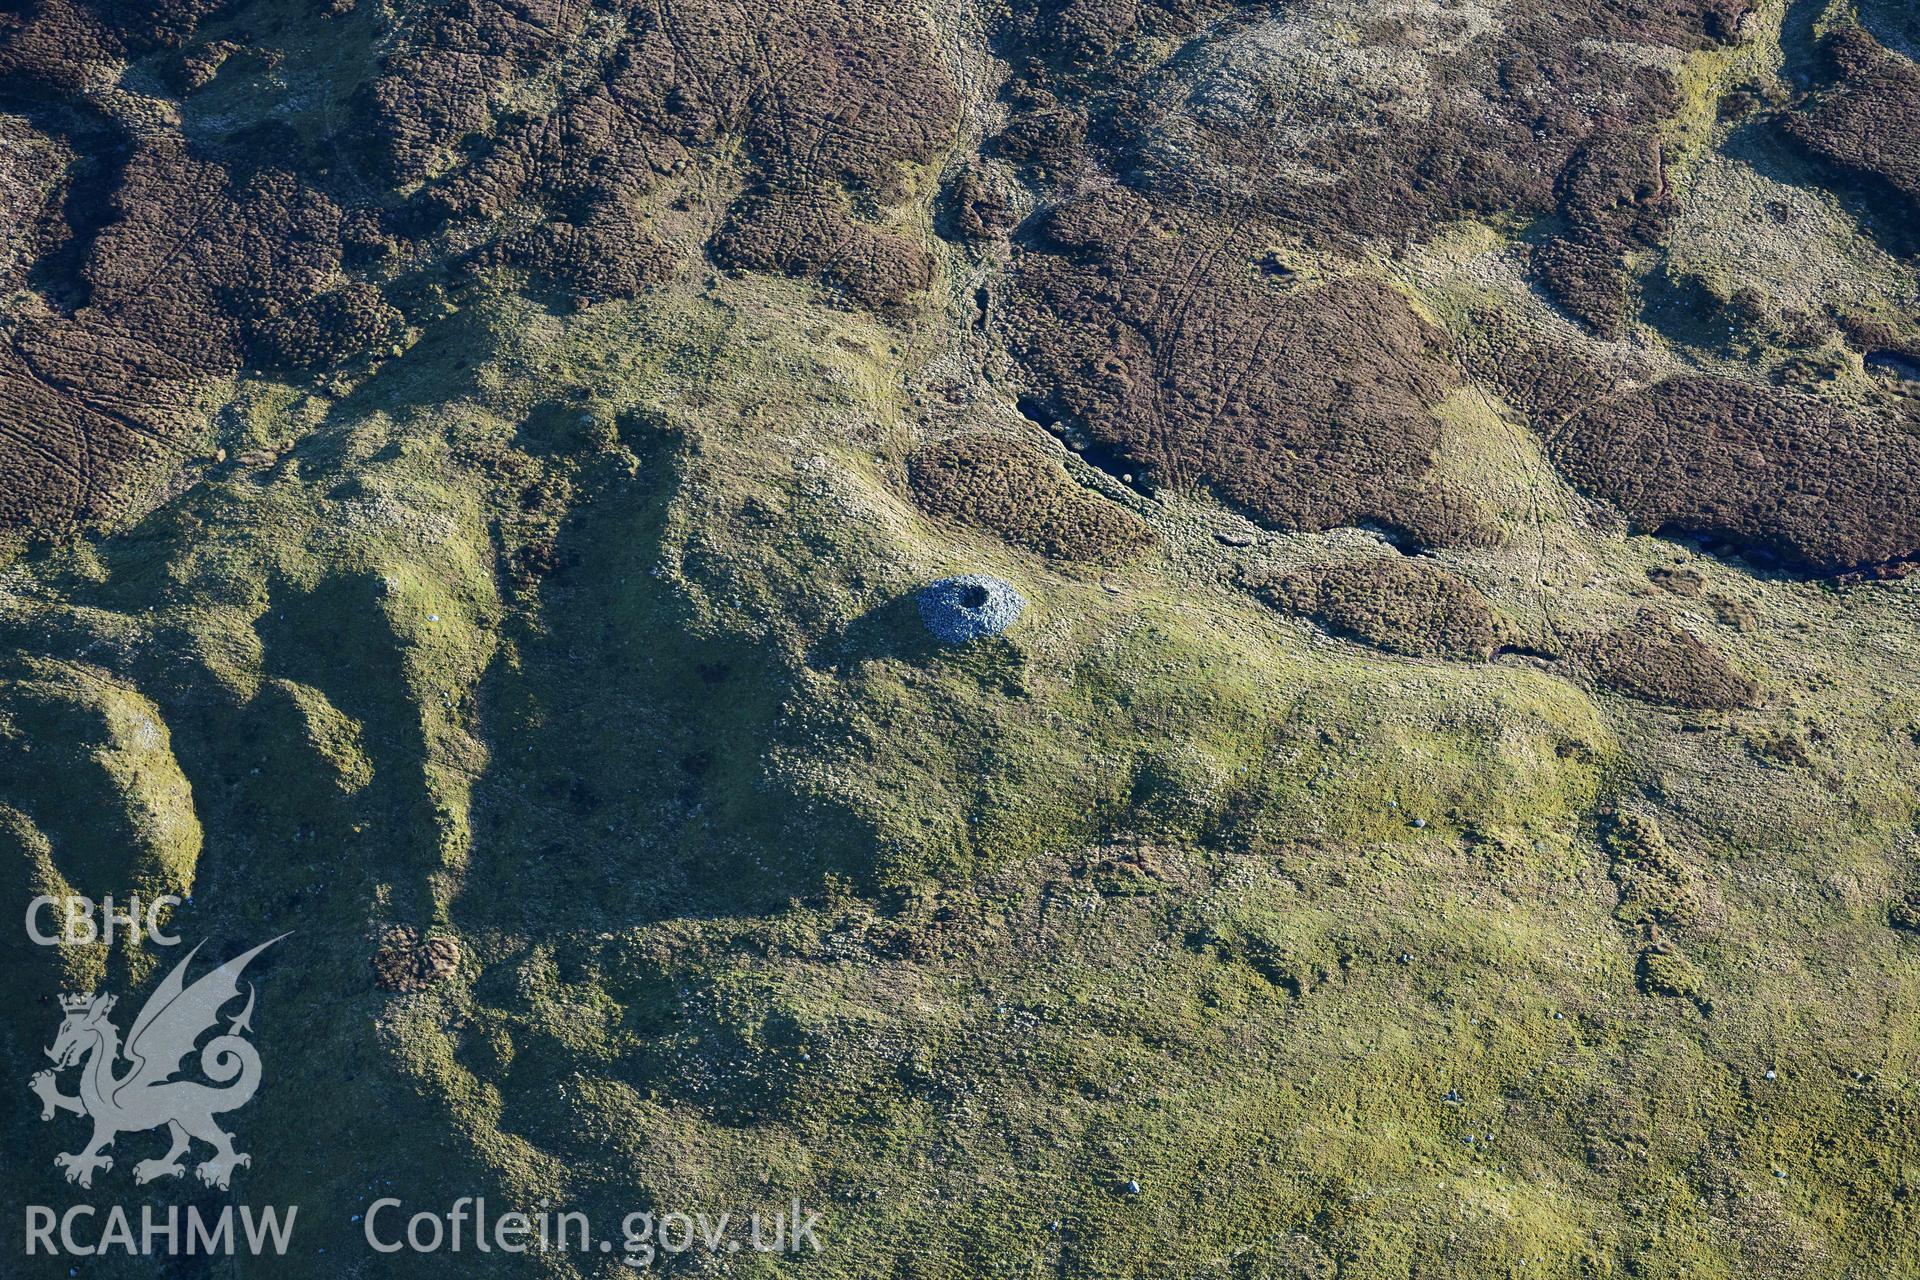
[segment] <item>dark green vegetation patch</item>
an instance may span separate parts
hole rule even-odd
[[[1635,923],[1653,922],[1674,927],[1698,923],[1703,908],[1698,873],[1670,846],[1656,819],[1643,813],[1622,810],[1607,816],[1603,837],[1611,859],[1612,874],[1619,887],[1622,918]]]

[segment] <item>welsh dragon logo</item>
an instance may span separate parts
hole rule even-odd
[[[254,1096],[260,1080],[260,1056],[247,1038],[254,1001],[250,983],[245,1008],[229,1019],[227,1031],[210,1038],[199,1051],[198,1070],[211,1084],[176,1077],[203,1034],[217,1025],[222,1008],[239,995],[240,973],[275,938],[231,959],[187,986],[183,975],[200,948],[197,944],[154,990],[135,1019],[124,1046],[110,1017],[117,998],[90,994],[61,996],[65,1016],[48,1054],[56,1068],[33,1075],[29,1086],[41,1099],[43,1121],[64,1110],[93,1120],[92,1139],[79,1151],[54,1157],[69,1181],[89,1189],[95,1171],[112,1169],[113,1158],[105,1153],[119,1134],[167,1127],[172,1145],[163,1157],[139,1161],[133,1169],[138,1184],[186,1173],[181,1160],[196,1139],[214,1149],[213,1157],[199,1163],[194,1172],[206,1185],[227,1189],[234,1168],[251,1164],[213,1117],[239,1108]],[[56,1074],[76,1065],[81,1067],[78,1095],[59,1093]]]

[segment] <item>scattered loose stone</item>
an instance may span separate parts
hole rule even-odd
[[[422,940],[417,931],[409,927],[393,929],[386,937],[385,944],[372,958],[376,983],[383,989],[396,992],[410,992],[422,990],[446,980],[457,971],[461,956],[459,945],[452,938],[434,937]]]

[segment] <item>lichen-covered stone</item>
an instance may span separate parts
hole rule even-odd
[[[943,644],[958,645],[1003,632],[1017,619],[1027,603],[1010,583],[988,575],[966,574],[936,581],[922,590],[918,599],[920,617],[929,631]]]

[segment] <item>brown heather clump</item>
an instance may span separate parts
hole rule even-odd
[[[258,323],[252,343],[257,357],[269,364],[294,369],[325,368],[387,348],[405,334],[404,316],[373,286],[355,281],[335,291],[320,295]]]
[[[617,205],[591,209],[579,223],[554,216],[534,226],[514,232],[476,252],[479,263],[523,268],[543,280],[567,286],[587,301],[637,296],[647,285],[665,279],[672,266],[671,253],[632,212]]]
[[[71,272],[43,281],[49,296],[23,307],[0,349],[0,522],[53,529],[77,519],[107,517],[119,509],[127,489],[154,465],[173,459],[198,417],[197,400],[207,379],[233,373],[258,355],[255,342],[280,314],[307,306],[341,267],[343,211],[331,198],[276,168],[237,172],[193,154],[181,140],[164,135],[130,144],[111,197],[113,217],[81,238],[70,226],[52,265]],[[36,135],[26,122],[0,117],[3,127],[30,142]],[[57,217],[48,204],[36,218]]]
[[[1689,598],[1697,598],[1703,593],[1705,582],[1699,573],[1689,568],[1656,566],[1646,570],[1646,576],[1651,584],[1674,595]]]
[[[1494,337],[1459,352],[1470,375],[1495,388],[1544,437],[1558,469],[1582,492],[1615,505],[1636,531],[1701,537],[1802,575],[1894,577],[1920,550],[1920,501],[1903,478],[1920,466],[1920,411],[1887,398],[1869,409],[1845,409],[1800,390],[1701,374],[1679,375],[1645,385],[1648,370],[1630,365],[1602,368],[1571,346],[1531,342],[1495,313],[1481,315]]]
[[[461,956],[459,944],[446,936],[421,939],[416,929],[401,927],[390,931],[381,949],[371,958],[376,984],[384,990],[401,993],[423,990],[449,979],[457,971]]]
[[[1425,547],[1471,540],[1474,522],[1471,500],[1438,487],[1429,476],[1440,429],[1431,409],[1454,384],[1438,335],[1383,281],[1355,277],[1305,289],[1261,268],[1271,247],[1256,231],[1172,214],[1123,188],[1106,186],[1060,205],[1045,217],[1038,240],[1019,254],[1007,325],[1030,410],[1075,424],[1155,483],[1198,482],[1268,526],[1308,532],[1371,521]]]
[[[1397,0],[1368,4],[1313,0],[1282,6],[1236,6],[1213,0],[1023,0],[1012,7],[1016,74],[1000,153],[1051,180],[1105,171],[1155,200],[1227,218],[1278,223],[1317,245],[1339,247],[1366,237],[1416,239],[1450,220],[1491,214],[1560,215],[1565,244],[1542,252],[1538,272],[1576,314],[1602,328],[1616,327],[1625,313],[1624,251],[1657,235],[1666,195],[1654,136],[1684,97],[1662,58],[1736,44],[1746,37],[1752,0],[1670,0],[1663,4],[1570,5],[1521,0],[1496,6],[1429,6]],[[1302,66],[1335,70],[1302,75]]]
[[[1571,313],[1605,335],[1617,335],[1629,317],[1628,276],[1624,255],[1635,246],[1657,244],[1663,234],[1668,188],[1663,171],[1659,139],[1650,129],[1603,132],[1579,150],[1561,177],[1560,212],[1569,230],[1540,248],[1534,264],[1542,279]]]
[[[1006,540],[1054,558],[1083,561],[1115,561],[1141,551],[1153,541],[1148,526],[1130,511],[1075,484],[1060,464],[1029,445],[990,435],[956,438],[920,447],[908,460],[908,478],[915,500],[930,514],[987,529]]]
[[[904,166],[929,161],[952,136],[960,105],[953,77],[936,54],[928,26],[906,8],[879,1],[786,0],[769,5],[698,0],[664,6],[625,0],[603,6],[475,0],[471,3],[409,7],[365,103],[380,164],[394,186],[425,182],[419,203],[425,216],[483,222],[524,201],[541,208],[553,231],[517,234],[506,253],[591,292],[632,292],[665,268],[661,242],[626,209],[637,198],[670,196],[716,143],[737,139],[748,169],[744,193],[725,216],[709,249],[722,264],[817,278],[864,304],[896,308],[931,282],[931,260],[911,238],[875,225],[873,213],[901,202]],[[557,100],[535,114],[509,106],[520,85],[535,73],[554,77]],[[584,49],[593,49],[591,74],[575,74]]]
[[[851,220],[851,205],[844,197],[817,191],[748,196],[739,202],[711,246],[716,259],[735,267],[812,278],[836,288],[859,305],[882,311],[898,310],[933,281],[933,262],[918,245],[894,233],[878,230]]]
[[[1880,185],[1903,201],[1912,213],[1920,216],[1920,65],[1884,47],[1858,26],[1846,25],[1828,40],[1824,50],[1833,83],[1816,93],[1803,108],[1788,116],[1784,125],[1787,135],[1844,174]]]
[[[84,88],[98,65],[136,57],[159,49],[178,48],[191,37],[201,20],[221,7],[219,0],[152,0],[148,3],[119,4],[91,3],[86,0],[41,0],[37,3],[10,6],[0,24],[0,81],[41,91],[72,92]]]
[[[1730,710],[1752,705],[1758,699],[1759,687],[1752,679],[1734,670],[1718,652],[1672,622],[1648,611],[1627,626],[1584,638],[1573,646],[1576,661],[1590,670],[1601,685],[1641,700],[1692,710]]]
[[[1004,237],[1018,221],[1009,191],[991,170],[976,165],[966,168],[953,183],[948,202],[952,228],[958,235],[971,240],[991,240]]]
[[[1501,628],[1491,602],[1469,582],[1449,572],[1406,558],[1391,558],[1359,564],[1334,566],[1274,576],[1251,576],[1246,583],[1252,591],[1276,607],[1309,616],[1333,632],[1403,655],[1486,661],[1499,642]]]
[[[120,514],[200,432],[214,381],[243,369],[314,370],[389,349],[408,321],[363,273],[405,247],[427,271],[478,265],[515,267],[586,300],[631,296],[671,275],[677,257],[653,230],[654,218],[703,188],[697,173],[714,151],[737,152],[745,181],[703,249],[723,265],[809,276],[863,306],[896,311],[932,283],[932,259],[915,237],[892,227],[914,167],[931,161],[951,139],[960,113],[956,84],[922,15],[885,0],[570,4],[399,0],[363,17],[382,26],[373,78],[327,122],[333,135],[317,143],[278,118],[182,128],[192,96],[275,65],[277,51],[200,35],[200,23],[218,8],[244,33],[254,4],[185,0],[115,6],[83,0],[34,0],[0,14],[0,94],[18,115],[0,113],[0,225],[9,251],[0,272],[17,296],[0,354],[0,523],[47,531]],[[261,26],[294,41],[328,42],[348,3],[278,10]],[[115,89],[120,64],[166,51],[136,95]],[[521,105],[532,84],[551,97],[533,112]]]
[[[1805,393],[1703,375],[1686,375],[1580,410],[1548,434],[1552,457],[1577,488],[1617,505],[1635,527],[1651,532],[1706,534],[1782,559],[1793,569],[1830,574],[1888,564],[1920,555],[1920,494],[1910,481],[1920,470],[1920,433],[1888,412],[1845,412]]]
[[[1455,353],[1467,375],[1497,391],[1505,402],[1527,418],[1536,431],[1549,438],[1574,417],[1615,397],[1622,372],[1593,363],[1575,343],[1533,340],[1507,312],[1488,307],[1472,312],[1472,331],[1456,346]]]
[[[62,210],[71,186],[71,172],[74,161],[72,146],[64,140],[39,131],[21,117],[0,114],[0,146],[4,146],[4,163],[0,167],[0,241],[7,249],[0,257],[0,290],[9,295],[26,284],[30,269],[40,256],[58,247],[70,234]]]
[[[1035,83],[1024,82],[1015,84],[1008,92],[1014,109],[1006,128],[989,144],[993,152],[1025,170],[1030,176],[1042,181],[1055,181],[1069,176],[1084,163],[1088,121],[1083,111],[1062,105],[1055,94]]]

